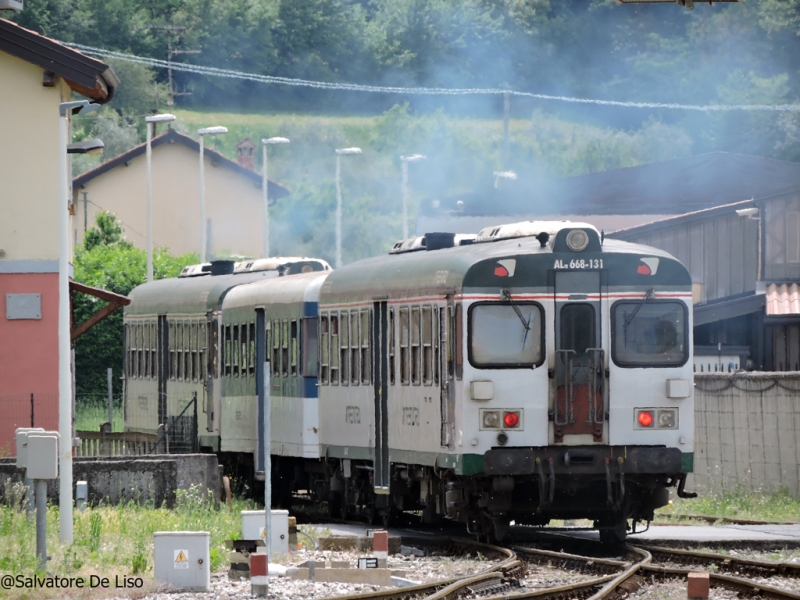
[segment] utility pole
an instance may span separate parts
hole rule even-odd
[[[176,92],[174,88],[173,78],[171,64],[173,56],[181,54],[199,54],[202,50],[173,50],[173,34],[177,32],[182,32],[186,30],[187,26],[159,25],[147,25],[145,26],[137,27],[137,29],[153,29],[166,31],[167,35],[167,40],[168,50],[167,55],[168,69],[168,84],[169,88],[167,105],[171,107],[174,105],[174,96],[192,95],[192,92]]]

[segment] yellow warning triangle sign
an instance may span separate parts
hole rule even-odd
[[[260,536],[261,538],[265,538],[266,531],[265,528],[262,528],[261,530],[261,534]]]
[[[182,550],[180,550],[175,560],[175,562],[187,562],[187,558]]]

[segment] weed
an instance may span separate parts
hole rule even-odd
[[[143,574],[147,568],[147,558],[145,554],[145,548],[143,543],[139,543],[135,549],[133,554],[131,563],[133,575]]]
[[[671,511],[666,507],[658,511],[658,516],[671,516],[679,519],[681,515],[694,514],[700,514],[721,517],[784,522],[800,522],[800,501],[793,498],[786,489],[773,493],[747,493],[741,490],[710,493],[695,499],[675,499]]]
[[[100,540],[102,528],[102,516],[97,512],[93,511],[90,517],[90,525],[88,546],[92,552],[98,551],[100,547]]]

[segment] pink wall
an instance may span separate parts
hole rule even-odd
[[[0,274],[0,456],[15,455],[13,440],[16,427],[29,427],[31,420],[31,407],[30,394],[34,393],[34,425],[50,430],[58,430],[58,273],[30,274]],[[42,320],[7,320],[6,315],[6,296],[10,294],[41,293]]]

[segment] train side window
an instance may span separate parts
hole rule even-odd
[[[130,373],[129,368],[130,361],[129,357],[130,351],[130,347],[129,326],[126,322],[123,325],[123,372],[125,377],[130,377]]]
[[[191,331],[191,322],[185,321],[182,324],[183,331],[182,338],[183,343],[182,347],[183,367],[183,381],[191,381],[191,355],[190,351]]]
[[[198,321],[193,321],[191,325],[191,333],[192,337],[191,341],[192,365],[192,381],[197,381],[201,378],[200,373],[200,332],[201,332]]]
[[[210,373],[213,379],[219,376],[215,373],[217,364],[216,355],[218,345],[216,337],[216,327],[213,321],[206,321],[204,347],[204,374],[203,372],[204,380],[208,378]]]
[[[280,377],[280,320],[273,320],[271,329],[272,347],[271,360],[272,376],[276,377]]]
[[[318,335],[319,319],[315,317],[307,317],[302,320],[300,339],[301,339],[300,348],[301,375],[305,377],[319,377],[319,365],[318,358],[320,341]]]
[[[150,379],[151,351],[151,322],[146,320],[143,324],[143,342],[142,346],[143,352],[143,371],[142,376],[146,379]]]
[[[329,317],[326,315],[321,315],[319,323],[319,376],[321,385],[327,385],[329,380]]]
[[[225,376],[230,377],[232,376],[232,333],[230,325],[224,325],[224,352]]]
[[[281,335],[281,373],[283,377],[287,377],[289,372],[289,324],[287,320],[283,320],[281,324],[282,328]]]
[[[251,322],[248,327],[249,333],[248,337],[249,341],[249,354],[248,373],[251,378],[255,375],[256,349],[256,334],[255,323]]]
[[[349,331],[350,349],[351,382],[353,386],[359,384],[360,352],[359,319],[359,312],[357,310],[349,312],[350,333]]]
[[[433,314],[432,307],[428,306],[423,306],[421,310],[422,355],[422,379],[424,384],[428,385],[432,384],[433,378],[433,320]]]
[[[389,312],[388,333],[388,353],[389,357],[388,359],[389,379],[390,385],[395,385],[395,381],[396,377],[395,372],[395,314],[394,308],[390,308]]]
[[[340,311],[339,316],[339,349],[340,359],[339,363],[340,369],[340,385],[348,385],[350,377],[349,360],[349,316],[347,311]]]
[[[234,377],[240,377],[240,353],[241,349],[240,340],[240,328],[239,324],[234,324],[232,327],[233,336],[231,342],[233,352],[232,361],[232,366],[233,370],[232,375]]]
[[[159,332],[158,321],[152,321],[152,347],[151,370],[151,379],[157,379],[158,375],[159,357],[161,350],[159,343]]]
[[[175,377],[177,381],[183,381],[183,323],[180,321],[175,321],[175,343],[177,363]]]
[[[339,316],[335,314],[330,314],[330,379],[331,385],[339,385]]]
[[[463,317],[461,304],[457,304],[455,307],[455,337],[454,341],[455,357],[455,373],[458,380],[462,380],[463,366]]]
[[[433,381],[434,385],[439,385],[440,379],[441,351],[440,353],[442,326],[441,319],[442,312],[438,306],[434,306],[432,318],[433,318]]]
[[[407,307],[399,308],[399,325],[400,329],[399,333],[400,349],[400,376],[401,384],[405,385],[409,385],[409,310]]]
[[[289,350],[290,358],[290,374],[293,378],[297,376],[298,354],[298,324],[296,319],[292,319],[289,326],[290,328],[290,346]]]
[[[130,360],[129,365],[130,376],[135,379],[137,375],[136,366],[137,357],[136,352],[136,335],[137,337],[136,322],[129,324],[130,331],[129,346]]]
[[[415,306],[411,308],[411,380],[414,385],[420,385],[421,352],[420,343],[420,307]]]
[[[363,384],[369,384],[371,380],[371,361],[370,342],[371,338],[370,317],[370,311],[367,309],[363,309],[360,314],[361,350],[361,380]]]
[[[175,348],[175,325],[174,321],[168,321],[168,347],[169,355],[168,378],[171,380],[175,380],[177,367],[177,360]]]

